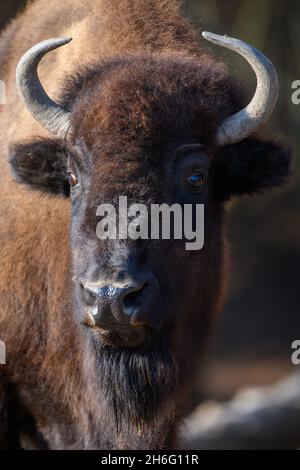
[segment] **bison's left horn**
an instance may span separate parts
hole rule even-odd
[[[217,131],[217,140],[218,144],[223,145],[234,144],[244,139],[252,134],[256,131],[268,120],[274,109],[278,98],[279,89],[279,85],[277,73],[273,65],[263,53],[243,41],[225,36],[221,36],[207,32],[202,33],[204,38],[211,42],[232,50],[244,57],[253,69],[256,75],[257,81],[257,87],[253,98],[247,106],[238,112],[228,117],[222,122]]]
[[[21,59],[17,67],[16,75],[17,87],[21,96],[25,103],[27,108],[35,119],[46,129],[50,132],[62,138],[66,138],[71,129],[70,120],[70,112],[57,104],[47,95],[38,77],[37,69],[40,61],[47,53],[70,42],[72,38],[58,38],[44,41],[36,45],[26,52]]]

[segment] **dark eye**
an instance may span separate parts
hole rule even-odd
[[[198,191],[202,189],[203,189],[204,186],[206,181],[206,175],[202,173],[197,173],[193,174],[187,178],[187,182],[190,187]]]
[[[78,179],[77,178],[73,173],[69,172],[68,172],[67,176],[67,180],[69,184],[71,187],[75,187],[78,183]]]

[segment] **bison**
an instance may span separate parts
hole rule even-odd
[[[246,59],[256,73],[257,88],[248,106],[244,91],[222,61],[215,58],[181,11],[181,1],[173,0],[37,0],[29,3],[25,9],[3,32],[0,41],[0,71],[7,88],[7,102],[1,112],[0,272],[0,339],[6,343],[7,363],[1,366],[0,398],[0,444],[2,448],[45,449],[160,449],[178,447],[176,435],[211,327],[222,305],[226,271],[223,225],[225,203],[234,196],[261,192],[282,184],[290,173],[290,152],[281,143],[264,140],[257,135],[258,130],[269,118],[277,101],[278,81],[274,67],[262,53],[242,41],[205,32],[204,39],[236,52]],[[118,196],[126,196],[129,202],[146,204],[205,204],[205,242],[202,250],[186,251],[184,240],[98,239],[96,209],[102,203],[117,204]],[[17,69],[17,86],[14,78]]]

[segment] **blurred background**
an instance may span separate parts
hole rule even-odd
[[[240,425],[240,433],[231,432],[229,440],[221,441],[222,433],[213,434],[211,440],[207,441],[208,431],[205,427],[206,441],[201,440],[201,431],[193,423],[189,428],[194,437],[194,448],[247,447],[281,447],[285,441],[280,436],[292,427],[299,437],[297,443],[291,439],[283,445],[292,447],[300,445],[300,431],[291,419],[285,424],[283,415],[279,423],[271,417],[272,431],[277,437],[270,445],[257,439],[257,425],[262,431],[267,420],[259,407],[260,403],[270,403],[275,395],[283,405],[284,390],[287,395],[287,408],[300,424],[300,383],[296,380],[299,368],[291,363],[291,343],[300,337],[300,183],[299,179],[300,169],[300,107],[291,103],[292,82],[300,79],[300,2],[296,0],[191,0],[185,0],[187,13],[201,30],[206,30],[243,39],[260,49],[272,60],[278,71],[281,83],[279,104],[265,133],[290,142],[294,150],[294,176],[290,185],[283,189],[263,196],[245,197],[231,203],[228,213],[227,227],[231,264],[228,274],[229,287],[227,303],[212,340],[205,364],[199,372],[199,378],[191,400],[191,409],[203,403],[196,413],[213,427],[216,417],[223,422],[223,429],[228,430],[228,409],[238,411],[241,404],[242,413],[248,413],[247,407],[260,409],[249,429],[247,420],[246,432]],[[251,94],[255,88],[255,79],[246,64],[234,54],[215,47],[214,52],[221,55]],[[0,28],[6,23],[25,2],[21,0],[1,0],[0,11]],[[295,374],[285,382],[271,386],[291,374]],[[244,403],[240,390],[248,387]],[[224,409],[227,417],[224,425]],[[299,393],[293,396],[294,388]],[[255,434],[257,442],[252,442]],[[265,387],[256,390],[252,387]],[[277,433],[276,422],[280,429]],[[233,399],[238,391],[238,397]]]

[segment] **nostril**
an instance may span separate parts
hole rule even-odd
[[[131,314],[146,301],[147,294],[149,287],[149,283],[145,282],[141,287],[130,292],[125,295],[123,299],[124,308],[126,313],[130,315]]]

